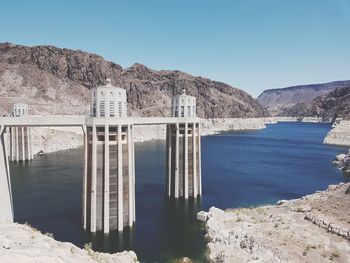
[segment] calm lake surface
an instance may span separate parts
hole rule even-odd
[[[281,199],[295,198],[324,189],[330,184],[350,181],[350,177],[342,174],[331,162],[337,154],[347,152],[346,148],[326,145],[322,144],[323,139],[330,129],[330,124],[288,123],[278,123],[260,131],[226,133],[218,135],[202,137],[202,166],[203,196],[200,200],[187,202],[170,200],[164,195],[165,183],[165,141],[154,141],[136,144],[136,227],[122,234],[112,233],[107,236],[100,234],[92,236],[83,231],[81,225],[81,208],[83,161],[83,153],[81,149],[38,156],[30,163],[11,163],[11,176],[16,222],[27,222],[43,232],[52,232],[57,240],[68,241],[80,246],[92,241],[94,249],[111,252],[133,249],[141,262],[170,262],[177,258],[186,256],[198,262],[204,262],[206,250],[203,224],[195,221],[195,213],[200,210],[208,210],[212,205],[223,209],[273,203]]]

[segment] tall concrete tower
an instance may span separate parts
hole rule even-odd
[[[24,161],[33,159],[32,140],[32,136],[31,127],[27,127],[22,126],[22,127],[9,127],[10,135],[10,161]],[[14,103],[10,116],[18,118],[19,117],[24,117],[28,116],[28,105],[23,103]]]
[[[190,197],[195,197],[202,195],[201,176],[201,160],[200,149],[201,145],[200,134],[200,128],[199,121],[194,121],[196,114],[196,98],[186,94],[185,90],[183,90],[182,94],[173,97],[172,102],[172,117],[178,117],[184,121],[177,124],[171,124],[167,125],[167,181],[166,192],[168,196],[177,198],[182,197],[186,199]]]
[[[91,89],[91,117],[87,119],[87,123],[85,139],[85,166],[83,200],[83,221],[84,229],[92,232],[101,231],[108,233],[113,230],[117,230],[122,231],[125,226],[133,226],[135,219],[135,180],[134,157],[133,126],[127,122],[127,109],[126,90],[112,86],[111,82],[108,78],[106,85]]]

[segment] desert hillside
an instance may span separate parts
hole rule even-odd
[[[31,105],[32,113],[69,114],[87,114],[89,107],[89,88],[104,84],[107,78],[111,78],[112,84],[127,89],[129,113],[135,116],[169,116],[170,99],[172,95],[180,93],[182,89],[186,89],[188,94],[196,96],[198,105],[198,113],[200,117],[212,118],[223,117],[260,117],[269,115],[265,109],[246,92],[223,83],[200,77],[195,77],[183,72],[166,70],[157,71],[140,64],[135,64],[128,68],[124,69],[118,64],[106,60],[98,55],[76,50],[64,49],[51,46],[37,46],[31,47],[16,45],[8,43],[1,43],[0,48],[0,114],[8,112],[13,102],[20,100]]]

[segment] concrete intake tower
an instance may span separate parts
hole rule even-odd
[[[127,123],[127,111],[126,90],[112,86],[108,78],[107,85],[91,89],[91,117],[87,119],[86,123],[85,150],[85,161],[83,211],[83,228],[92,232],[101,231],[108,233],[113,230],[117,230],[121,231],[124,227],[133,225],[135,221],[135,176],[133,130],[133,125]]]
[[[167,127],[166,143],[167,147],[167,184],[166,191],[168,196],[178,198],[182,197],[186,199],[193,196],[195,198],[202,195],[201,172],[201,150],[200,127],[199,119],[196,119],[196,98],[192,96],[187,95],[184,89],[182,93],[183,94],[172,97],[172,116],[183,120],[185,121],[174,124],[168,124]],[[188,122],[188,118],[198,121]]]

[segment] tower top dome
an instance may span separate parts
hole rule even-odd
[[[99,86],[91,89],[90,92],[90,98],[91,106],[90,104],[91,113],[90,113],[92,117],[127,117],[127,103],[126,90],[119,87],[116,87],[111,84],[111,79],[107,77],[106,81],[106,85]]]

